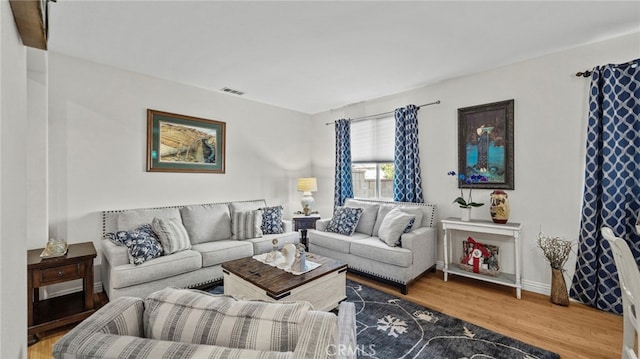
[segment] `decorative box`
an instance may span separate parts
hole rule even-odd
[[[462,242],[463,246],[463,251],[458,266],[463,270],[491,276],[498,276],[500,272],[499,259],[499,246],[481,243],[474,241],[470,236],[468,239]],[[476,258],[474,258],[474,250],[478,250],[475,255],[481,254]],[[474,263],[475,259],[479,263]]]

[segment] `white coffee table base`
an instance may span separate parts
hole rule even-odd
[[[227,271],[223,271],[224,279],[224,294],[244,297],[248,299],[257,299],[269,301],[307,301],[311,303],[316,310],[328,311],[337,307],[342,300],[346,299],[346,269],[339,271],[335,271],[322,276],[300,286],[294,288],[278,296],[272,296],[266,291],[234,274]]]

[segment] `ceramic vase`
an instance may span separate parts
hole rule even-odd
[[[472,207],[465,207],[467,208],[460,207],[461,217],[461,221],[469,222],[470,220],[470,218]]]
[[[565,306],[569,306],[569,301],[567,288],[562,269],[551,268],[552,272],[552,277],[550,298],[551,302],[558,305]]]
[[[490,209],[491,217],[494,223],[504,224],[508,222],[510,211],[508,197],[507,193],[503,191],[499,190],[495,190],[490,194],[491,200],[491,204]]]

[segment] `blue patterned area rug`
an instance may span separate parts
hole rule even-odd
[[[472,324],[404,300],[353,281],[347,280],[347,300],[356,304],[356,317],[358,353],[358,358],[368,358],[391,359],[395,358],[464,359],[480,358],[505,359],[552,359],[559,358],[558,354],[541,349]],[[222,285],[208,290],[210,293],[223,293]]]
[[[542,359],[559,358],[559,355],[524,343],[461,320],[401,299],[353,281],[347,280],[347,300],[354,303],[356,307],[357,337],[358,341],[359,357],[384,358],[443,358],[458,359],[467,358]]]

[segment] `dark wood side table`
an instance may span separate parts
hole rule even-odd
[[[296,215],[292,217],[293,227],[293,231],[300,231],[300,242],[305,245],[305,248],[308,252],[308,246],[307,229],[315,229],[315,225],[317,220],[321,219],[320,215],[311,215],[307,216],[303,215]]]
[[[39,256],[44,248],[29,250],[27,254],[28,284],[28,345],[33,344],[38,341],[37,335],[42,332],[81,321],[91,315],[95,310],[93,295],[94,280],[93,275],[93,260],[96,256],[96,251],[92,242],[70,244],[66,255],[60,257],[43,259]],[[44,300],[39,300],[39,287],[70,281],[77,279],[83,279],[83,291]]]

